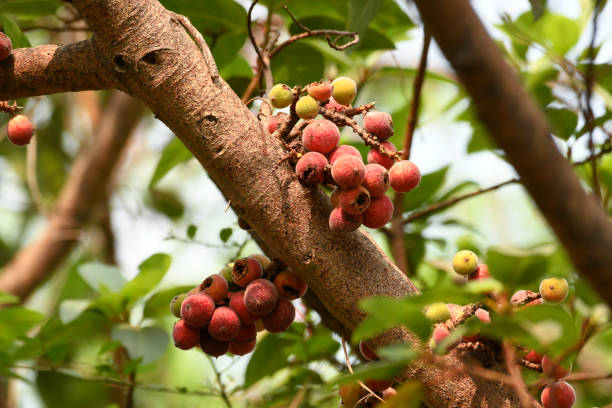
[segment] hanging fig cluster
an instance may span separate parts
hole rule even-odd
[[[416,164],[408,160],[402,160],[402,155],[388,139],[394,134],[392,117],[388,113],[372,110],[373,103],[354,108],[350,105],[356,96],[357,86],[351,78],[340,77],[331,82],[311,83],[303,89],[299,87],[291,88],[284,84],[276,84],[269,93],[269,102],[275,108],[290,108],[290,114],[280,112],[269,119],[267,126],[268,132],[278,135],[289,149],[295,164],[295,170],[300,183],[308,187],[323,185],[335,188],[330,198],[334,208],[329,217],[329,228],[336,232],[351,232],[363,225],[372,229],[380,228],[390,221],[393,213],[393,203],[386,194],[389,186],[397,192],[408,192],[419,186],[421,174]],[[340,127],[350,126],[354,133],[358,134],[370,148],[366,165],[359,150],[353,146],[340,144]],[[359,125],[353,118],[358,115],[363,115],[363,126]]]
[[[308,287],[302,279],[278,260],[273,261],[262,255],[254,255],[239,259],[225,267],[220,273],[211,275],[188,293],[175,296],[170,303],[170,309],[173,314],[180,318],[173,327],[173,336],[175,347],[186,350],[199,346],[208,355],[218,357],[229,352],[235,355],[246,355],[255,349],[257,332],[265,329],[271,333],[279,333],[288,329],[295,317],[295,309],[291,301],[303,296]]]

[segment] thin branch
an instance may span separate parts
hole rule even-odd
[[[344,336],[342,336],[342,346],[344,354],[348,369],[351,374],[354,374],[354,372],[351,365],[346,346],[346,342],[345,341]],[[382,402],[385,403],[387,402],[385,401],[381,398],[361,381],[357,380],[358,384],[365,390],[372,395]]]
[[[59,369],[59,371],[52,367],[43,367],[18,364],[10,366],[11,368],[16,368],[27,369],[35,371],[46,371],[59,372],[63,374],[68,375],[82,381],[96,383],[115,387],[128,388],[132,387],[135,388],[149,391],[183,395],[200,396],[206,396],[221,397],[218,393],[211,390],[200,391],[196,390],[188,390],[181,388],[174,388],[156,384],[140,383],[130,381],[126,381],[105,377],[95,377],[76,375]]]
[[[12,105],[7,101],[0,101],[0,112],[4,112],[7,113],[11,115],[15,115],[20,111],[24,108],[19,106],[18,106],[16,102],[15,101]]]
[[[265,69],[267,65],[262,55],[258,45],[254,37],[251,26],[252,22],[252,12],[255,6],[260,0],[253,0],[248,10],[247,15],[247,29],[250,41],[254,49],[258,56],[259,63],[261,64],[262,69]]]
[[[431,40],[431,35],[428,31],[424,29],[424,35],[422,51],[418,68],[414,81],[413,89],[413,93],[410,112],[405,136],[402,159],[406,160],[410,158],[411,148],[415,129],[418,122],[420,103],[420,97],[425,77],[428,56]]]
[[[418,120],[421,91],[424,83],[428,54],[431,40],[431,36],[424,28],[424,35],[422,51],[417,72],[414,80],[411,107],[404,140],[402,159],[406,160],[410,158],[411,148],[414,133]],[[396,192],[393,199],[394,210],[391,221],[390,238],[391,249],[397,266],[405,273],[409,274],[405,245],[403,216],[404,210],[404,193]]]
[[[509,374],[512,379],[513,385],[518,394],[523,407],[537,407],[541,408],[541,405],[529,394],[516,361],[516,356],[514,351],[514,347],[509,341],[505,340],[502,345],[504,353],[504,357],[507,369]]]
[[[593,28],[588,52],[589,62],[587,66],[585,78],[586,92],[586,110],[585,119],[588,129],[588,144],[591,155],[591,165],[593,185],[593,192],[598,201],[601,202],[601,190],[597,170],[597,160],[595,156],[595,149],[593,137],[594,125],[594,115],[591,104],[593,86],[594,82],[595,47],[595,43],[598,25],[598,19],[601,9],[601,0],[596,0],[592,21]]]
[[[496,190],[502,187],[510,184],[519,182],[519,178],[513,178],[484,189],[480,189],[476,191],[455,197],[441,202],[435,203],[421,210],[415,211],[408,216],[403,222],[406,224],[418,219],[425,217],[456,204],[467,199],[492,191]]]
[[[468,319],[474,315],[477,309],[481,308],[484,305],[481,303],[474,303],[466,305],[462,308],[461,313],[456,314],[455,318],[451,319],[452,327],[448,327],[451,329],[460,325],[464,323]]]
[[[354,133],[360,136],[364,140],[365,144],[377,150],[382,154],[394,159],[399,160],[403,153],[402,151],[393,152],[387,151],[377,138],[368,132],[355,121],[342,113],[334,110],[321,107],[319,111],[320,114],[340,126],[348,126],[352,128]]]
[[[34,205],[36,209],[40,214],[44,214],[45,210],[43,206],[42,197],[39,186],[37,174],[37,135],[34,135],[27,146],[26,153],[26,182]]]
[[[603,373],[581,372],[570,374],[564,378],[564,381],[572,382],[583,381],[592,381],[607,380],[612,379],[612,373],[602,374]]]
[[[418,219],[425,217],[456,204],[467,199],[478,196],[485,193],[493,191],[510,184],[516,183],[520,183],[521,179],[517,178],[513,178],[486,188],[477,190],[473,192],[462,195],[436,203],[430,205],[420,210],[412,212],[403,222],[406,224]],[[573,166],[579,166],[590,162],[593,157],[598,158],[612,152],[612,144],[607,143],[602,146],[599,152],[580,161],[572,163]]]
[[[215,374],[217,382],[219,386],[220,396],[223,400],[227,408],[232,408],[232,404],[227,394],[225,385],[223,381],[222,380],[220,371],[217,368],[215,363],[214,362],[213,358],[207,355],[208,359]]]

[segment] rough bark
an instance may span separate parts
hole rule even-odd
[[[30,244],[21,250],[4,268],[0,276],[0,291],[10,292],[23,299],[60,264],[78,240],[80,229],[84,227],[101,201],[108,198],[108,186],[114,168],[119,161],[122,151],[139,120],[143,109],[142,104],[125,94],[117,92],[112,96],[102,117],[93,143],[75,162],[54,210],[41,234]]]
[[[593,287],[608,304],[612,305],[612,227],[607,215],[597,201],[587,194],[569,164],[557,149],[551,136],[546,118],[522,87],[517,74],[504,59],[500,51],[488,34],[467,0],[415,0],[426,27],[432,34],[447,59],[470,94],[481,119],[498,145],[502,148],[520,176],[522,182],[563,245],[582,277],[590,281]]]
[[[118,86],[107,67],[98,59],[91,39],[66,45],[45,45],[33,48],[16,49],[11,56],[0,62],[0,100],[16,99],[23,97],[51,94],[72,91],[95,90],[111,88],[117,88]]]

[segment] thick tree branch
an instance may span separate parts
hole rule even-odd
[[[122,151],[140,118],[142,105],[126,94],[116,93],[111,99],[102,117],[96,133],[94,142],[85,153],[76,160],[47,225],[35,241],[20,251],[5,267],[0,277],[0,290],[12,293],[22,298],[26,297],[58,266],[78,240],[80,230],[89,220],[93,211],[100,202],[108,198],[107,188],[115,167],[120,159]]]
[[[23,48],[14,50],[10,57],[0,62],[0,100],[7,100],[33,96],[75,91],[107,89],[119,87],[110,70],[110,68],[97,56],[92,39],[65,45],[45,45],[33,48]]]
[[[493,138],[506,153],[509,160],[520,176],[524,185],[555,232],[582,276],[588,280],[607,303],[612,306],[612,275],[609,270],[612,263],[612,225],[605,213],[595,200],[586,193],[570,166],[557,149],[550,134],[546,118],[523,89],[516,73],[505,61],[497,46],[489,36],[467,0],[415,0],[422,19],[472,97],[480,118],[488,128]]]

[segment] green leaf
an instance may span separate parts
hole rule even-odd
[[[197,232],[197,226],[193,225],[195,224],[190,224],[187,229],[186,234],[189,239],[193,239],[195,236]]]
[[[554,52],[561,55],[565,54],[575,45],[579,38],[582,30],[579,20],[571,19],[562,15],[546,12],[536,21],[532,12],[528,12],[521,15],[514,23],[520,30],[528,35],[534,40],[539,42],[549,48]]]
[[[169,306],[170,302],[174,296],[187,292],[194,287],[191,285],[184,285],[182,286],[176,286],[157,292],[147,300],[144,307],[143,316],[145,318],[149,318],[170,314]]]
[[[0,305],[4,305],[15,304],[19,303],[19,297],[9,293],[0,291]]]
[[[527,307],[523,307],[517,310],[514,315],[514,319],[533,335],[538,339],[538,344],[550,350],[554,356],[559,353],[572,344],[578,341],[580,334],[580,329],[575,321],[567,311],[557,305],[542,304]]]
[[[536,281],[547,272],[547,261],[544,253],[539,253],[535,251],[520,250],[512,249],[490,248],[487,252],[487,263],[492,276],[501,282],[513,288],[526,285]]]
[[[253,76],[253,71],[251,67],[245,58],[241,55],[237,55],[232,61],[220,70],[220,75],[225,79],[229,79],[235,77],[249,79]]]
[[[404,207],[406,210],[410,210],[418,208],[429,202],[443,185],[449,167],[446,166],[435,172],[427,174],[422,177],[420,185],[409,193],[404,195]]]
[[[340,345],[332,336],[331,332],[323,327],[317,327],[317,328],[313,335],[303,340],[303,335],[295,337],[296,341],[291,346],[287,346],[283,352],[287,355],[292,355],[301,363],[305,363],[334,354],[339,349]]]
[[[403,326],[424,340],[430,335],[431,329],[431,324],[425,317],[420,306],[411,303],[405,299],[399,299],[384,297],[374,297],[363,299],[360,303],[361,308],[368,313],[368,317],[360,324],[353,334],[353,339],[355,342],[363,340],[367,340],[391,328]]]
[[[38,312],[19,306],[14,306],[0,309],[0,344],[8,344],[13,340],[25,334],[35,325],[43,321],[44,319],[44,315]]]
[[[81,299],[68,299],[63,301],[60,305],[59,310],[59,315],[60,319],[63,324],[67,324],[80,316],[89,306],[91,302],[89,300]]]
[[[146,327],[144,328],[131,326],[126,324],[114,326],[111,332],[111,336],[112,340],[119,341],[128,351],[131,360],[141,359],[142,364],[146,364],[150,362],[154,361],[158,358],[165,352],[169,342],[169,337],[165,330],[157,327]]]
[[[348,7],[349,14],[348,15],[348,31],[358,32],[362,36],[366,29],[379,12],[384,1],[385,0],[349,0]]]
[[[31,44],[28,39],[24,34],[16,23],[12,19],[5,15],[0,15],[0,21],[2,24],[3,30],[6,35],[10,37],[14,49],[19,48],[24,48],[31,47]]]
[[[212,51],[215,62],[220,71],[235,60],[240,50],[244,44],[247,36],[244,32],[240,33],[230,32],[220,36],[216,39],[214,47]]]
[[[127,303],[128,306],[132,304],[139,298],[150,292],[161,280],[163,278],[170,266],[172,258],[168,254],[159,253],[153,255],[141,263],[139,266],[140,271],[134,279],[128,282],[122,290],[121,293]]]
[[[565,140],[567,140],[575,131],[578,121],[578,116],[573,112],[567,109],[559,108],[547,108],[546,113],[552,129],[553,134]]]
[[[376,361],[362,364],[355,368],[354,373],[350,375],[341,374],[331,380],[328,385],[346,384],[358,381],[363,381],[371,379],[391,379],[397,376],[405,367],[405,363],[392,362],[388,361]]]
[[[174,191],[158,189],[159,188],[154,188],[149,191],[149,197],[148,204],[154,209],[172,219],[176,219],[182,216],[184,212],[184,206],[178,194]]]
[[[55,14],[61,3],[55,0],[4,0],[2,4],[0,4],[0,14],[5,13],[11,13],[30,16],[40,16],[44,15]]]
[[[274,79],[276,83],[297,84],[305,85],[311,82],[318,81],[323,77],[324,71],[324,61],[322,55],[317,50],[303,42],[298,42],[286,47],[272,58],[271,66]]]
[[[94,262],[90,262],[82,265],[78,267],[78,273],[90,287],[100,293],[102,293],[109,290],[115,292],[121,289],[127,281],[123,276],[117,266]]]
[[[233,232],[233,229],[228,227],[229,228],[224,228],[219,232],[219,236],[222,242],[226,243],[229,239],[231,236]]]
[[[246,370],[244,380],[244,387],[248,388],[261,379],[276,372],[286,366],[287,362],[285,354],[283,352],[283,348],[292,344],[292,341],[285,337],[271,334],[267,334],[262,340],[258,341],[255,351],[253,353]]]
[[[153,175],[149,183],[149,188],[153,187],[173,168],[177,165],[189,161],[193,156],[191,153],[178,138],[173,138],[163,150],[159,161],[156,167]]]
[[[232,0],[208,0],[204,2],[189,0],[161,0],[161,3],[167,8],[173,11],[186,16],[190,19],[193,25],[202,33],[221,33],[229,31],[238,32],[246,32],[246,11],[244,7]]]

